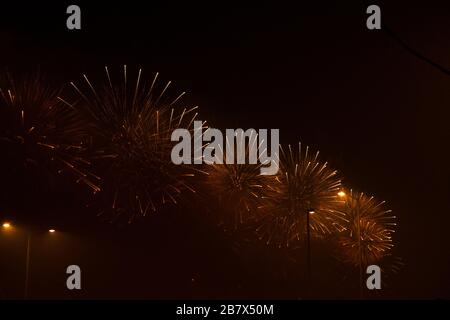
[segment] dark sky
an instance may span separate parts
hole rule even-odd
[[[403,298],[450,298],[450,267],[449,212],[450,173],[448,144],[449,136],[450,77],[410,53],[384,31],[369,31],[365,26],[365,5],[363,1],[322,1],[318,4],[285,5],[275,1],[253,5],[227,1],[204,4],[146,1],[135,5],[129,1],[92,4],[87,2],[73,1],[56,4],[2,5],[0,12],[0,66],[5,69],[32,70],[38,66],[53,78],[66,82],[80,79],[82,73],[99,74],[104,65],[142,67],[150,73],[159,71],[164,79],[172,80],[176,89],[189,92],[188,101],[201,107],[200,118],[222,128],[279,128],[282,143],[302,142],[319,149],[332,165],[342,172],[348,185],[385,200],[398,216],[397,250],[406,262],[393,296]],[[199,254],[204,239],[194,239],[194,233],[169,217],[157,226],[142,225],[118,232],[85,219],[97,227],[82,232],[77,242],[67,235],[67,248],[58,248],[66,253],[71,250],[75,256],[95,268],[96,251],[99,247],[115,266],[98,278],[94,288],[87,292],[87,297],[103,297],[113,278],[120,280],[123,296],[139,297],[149,293],[144,288],[136,289],[132,282],[139,282],[137,274],[159,261],[151,272],[168,272],[172,277],[163,277],[155,291],[166,297],[189,295],[191,276],[213,260]],[[375,1],[382,9],[382,21],[410,46],[437,63],[450,68],[450,9],[449,5],[404,1]],[[82,12],[82,31],[68,31],[65,26],[65,8],[73,2],[80,5]],[[221,289],[228,280],[211,264],[211,271],[205,271],[205,282],[214,286],[212,278],[223,276]],[[173,266],[195,258],[204,260],[181,271]],[[141,253],[149,248],[134,244],[149,241],[165,245],[152,246],[152,257]],[[136,272],[124,271],[131,280],[127,282],[118,271],[126,268],[128,258]],[[227,296],[226,289],[213,293],[205,289],[204,295]],[[70,256],[62,254],[58,265],[71,261]],[[147,235],[158,229],[167,231],[163,236]],[[168,289],[184,281],[177,294]],[[50,296],[59,294],[58,289],[48,289]],[[190,238],[185,247],[176,244]],[[145,256],[141,266],[137,266],[140,256]],[[146,234],[138,237],[137,229]],[[157,276],[146,280],[150,284]],[[81,228],[79,221],[75,234]]]

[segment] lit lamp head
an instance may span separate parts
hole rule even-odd
[[[347,194],[343,191],[339,191],[337,194],[340,198],[344,198],[346,195]]]
[[[4,222],[2,225],[3,228],[7,229],[11,228],[11,224],[8,222]]]

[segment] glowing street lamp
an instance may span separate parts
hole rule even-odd
[[[2,225],[3,228],[7,229],[11,228],[11,224],[8,222],[4,222]]]
[[[49,229],[49,231],[48,229],[49,233],[55,233],[56,230],[54,229]]]
[[[339,191],[337,194],[339,197],[344,198],[346,195],[347,194],[343,191]]]

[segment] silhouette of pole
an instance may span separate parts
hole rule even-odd
[[[362,255],[361,234],[361,229],[360,212],[360,208],[358,207],[356,218],[357,218],[357,225],[358,249],[359,269],[359,295],[360,299],[363,299],[364,294],[363,281],[363,268]]]
[[[25,281],[24,292],[24,299],[28,299],[28,295],[29,279],[30,258],[31,242],[31,236],[30,232],[28,232],[27,239],[26,259]]]
[[[310,220],[310,215],[313,211],[309,209],[307,210],[306,221],[306,272],[306,278],[307,295],[309,296],[311,289],[311,241]]]

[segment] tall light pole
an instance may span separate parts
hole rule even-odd
[[[29,286],[30,270],[30,263],[31,243],[31,233],[29,230],[27,233],[27,239],[26,258],[26,270],[25,277],[24,296],[24,300],[28,299]],[[57,231],[54,229],[49,229],[48,232],[50,233],[54,233]]]
[[[357,213],[357,232],[358,242],[357,240],[358,245],[358,249],[359,277],[359,289],[360,299],[363,299],[364,295],[363,282],[363,263],[362,258],[361,229],[361,218],[360,213],[361,209],[359,204],[358,202]]]
[[[24,294],[24,298],[25,300],[28,299],[28,295],[29,277],[30,257],[31,243],[31,233],[29,232],[27,232],[27,238],[26,257],[26,264],[25,279]]]
[[[311,276],[311,238],[310,215],[315,213],[313,209],[309,209],[307,210],[306,221],[306,261],[307,259],[306,263],[307,289],[307,295],[309,295],[311,290],[311,285],[312,281]]]
[[[26,253],[25,270],[24,291],[24,299],[28,299],[29,287],[30,273],[31,251],[31,239],[32,233],[28,229],[27,234]],[[5,229],[11,229],[13,225],[9,222],[4,222],[1,226]],[[48,232],[50,233],[54,233],[57,231],[54,229],[49,229]]]

